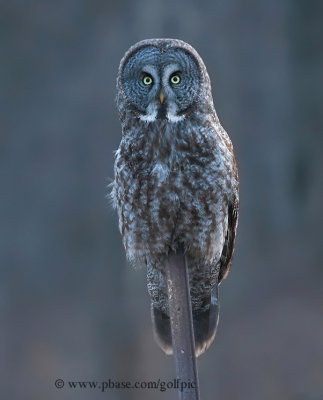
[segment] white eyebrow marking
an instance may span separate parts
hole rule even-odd
[[[153,77],[154,83],[155,84],[159,85],[159,78],[158,73],[155,67],[151,65],[145,65],[142,69],[142,71],[143,73],[151,75]]]
[[[171,74],[175,72],[180,70],[181,69],[179,65],[180,64],[170,64],[164,69],[162,78],[163,86],[166,87],[168,86],[168,82]]]

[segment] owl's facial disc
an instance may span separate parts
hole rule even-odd
[[[177,63],[173,63],[164,67],[164,68],[161,72],[161,88],[160,92],[165,100],[162,104],[159,109],[158,118],[166,118],[170,122],[178,122],[185,119],[185,113],[181,113],[180,105],[177,101],[177,95],[176,91],[181,90],[182,75],[183,75],[182,67]]]
[[[122,74],[122,83],[127,98],[136,114],[142,121],[149,122],[153,122],[159,120],[166,120],[173,123],[179,122],[186,118],[196,101],[200,85],[200,72],[196,62],[192,56],[180,48],[171,48],[165,51],[161,51],[153,45],[139,49],[137,52],[130,56],[125,65]]]

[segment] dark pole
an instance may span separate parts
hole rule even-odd
[[[165,265],[166,271],[169,309],[172,336],[173,352],[175,360],[176,378],[180,380],[179,385],[178,392],[180,400],[199,400],[199,388],[196,361],[195,352],[193,323],[189,283],[186,259],[185,255],[182,251],[177,253],[170,253],[166,259]],[[183,391],[180,390],[183,386]]]

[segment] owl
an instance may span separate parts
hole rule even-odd
[[[183,251],[186,256],[189,280],[195,341],[195,352],[197,356],[204,352],[214,339],[218,321],[218,285],[228,273],[234,248],[238,216],[238,172],[230,138],[220,124],[213,103],[210,80],[204,63],[195,49],[183,41],[174,39],[153,39],[141,41],[131,47],[121,60],[117,78],[117,105],[122,128],[122,138],[116,154],[111,196],[119,218],[119,226],[127,257],[132,264],[146,267],[148,292],[151,298],[151,311],[154,331],[157,342],[167,354],[172,354],[172,343],[164,261],[169,252]]]

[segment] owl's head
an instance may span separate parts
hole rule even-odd
[[[162,119],[175,123],[184,119],[191,113],[199,102],[207,100],[212,103],[209,78],[202,60],[195,50],[188,44],[179,40],[171,39],[153,39],[141,41],[129,49],[120,63],[117,86],[117,90],[122,92],[122,99],[126,101],[129,110],[142,120],[148,122],[152,122]],[[120,100],[120,92],[117,98]]]

